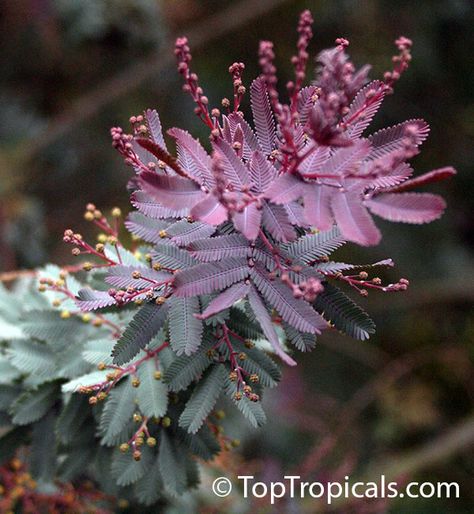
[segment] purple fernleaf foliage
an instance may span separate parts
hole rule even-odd
[[[296,364],[286,352],[285,340],[304,350],[314,347],[314,337],[330,325],[364,340],[373,332],[374,325],[366,313],[329,281],[345,283],[366,297],[368,290],[397,291],[407,289],[407,279],[386,285],[363,270],[351,275],[343,273],[363,266],[329,261],[329,254],[348,241],[365,246],[378,244],[382,236],[371,215],[394,221],[421,224],[438,219],[445,207],[445,201],[435,194],[411,192],[414,187],[446,179],[456,172],[448,166],[414,178],[408,161],[417,155],[430,130],[426,122],[415,118],[371,134],[366,134],[384,99],[393,89],[411,60],[411,41],[401,36],[396,42],[398,53],[392,60],[394,69],[385,73],[382,80],[368,80],[369,65],[357,69],[347,54],[348,41],[339,37],[335,47],[320,52],[316,59],[316,75],[305,85],[312,20],[310,11],[303,12],[299,20],[297,54],[292,58],[296,77],[287,84],[288,102],[279,98],[273,44],[263,40],[258,51],[262,74],[249,84],[252,120],[245,120],[240,108],[247,92],[243,80],[244,64],[235,62],[228,70],[232,78],[233,102],[224,97],[219,108],[211,108],[195,73],[190,70],[191,54],[186,37],[177,39],[175,51],[185,90],[195,102],[195,112],[209,129],[209,141],[199,141],[182,128],[171,128],[167,133],[176,142],[175,156],[167,150],[158,113],[152,109],[131,118],[132,134],[125,134],[121,128],[112,128],[113,144],[136,174],[129,184],[132,205],[137,209],[126,221],[126,228],[135,236],[152,245],[148,256],[149,270],[110,261],[105,282],[120,289],[107,292],[81,291],[78,302],[84,310],[147,300],[160,304],[171,301],[169,329],[173,350],[188,355],[198,350],[204,327],[214,325],[228,345],[232,316],[244,317],[250,326],[256,322],[262,337],[287,364]],[[394,266],[390,258],[362,268]],[[81,245],[70,233],[69,241]],[[235,331],[231,337],[246,339]]]

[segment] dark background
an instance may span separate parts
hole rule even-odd
[[[227,68],[235,59],[247,63],[244,80],[248,84],[258,73],[256,53],[259,39],[272,39],[275,44],[281,84],[290,77],[298,12],[309,7],[315,19],[313,55],[342,36],[351,40],[349,50],[356,64],[372,63],[372,78],[378,78],[390,65],[394,39],[402,33],[414,41],[413,64],[375,119],[374,129],[422,116],[431,124],[431,136],[413,162],[418,173],[453,164],[459,173],[452,181],[427,188],[444,194],[449,206],[443,219],[425,227],[379,223],[385,235],[380,247],[367,249],[348,246],[336,258],[369,263],[391,256],[398,266],[385,275],[385,279],[410,278],[409,292],[383,296],[372,293],[367,300],[357,299],[374,317],[380,330],[370,342],[355,342],[335,334],[324,335],[315,351],[303,359],[297,371],[286,369],[280,389],[267,400],[272,418],[271,428],[256,432],[241,427],[243,461],[236,455],[231,465],[260,469],[274,479],[292,470],[314,479],[348,474],[377,475],[379,467],[401,479],[459,481],[462,495],[461,500],[402,500],[384,507],[392,512],[472,512],[474,505],[473,487],[474,379],[472,366],[474,330],[473,301],[474,95],[474,8],[470,0],[323,0],[319,1],[249,0],[244,1],[68,0],[4,0],[0,5],[0,272],[22,269],[53,261],[66,264],[73,260],[60,237],[67,227],[93,234],[82,218],[84,205],[91,200],[105,211],[116,205],[129,210],[125,186],[129,173],[111,147],[108,129],[113,125],[127,126],[128,117],[148,107],[158,108],[164,127],[179,126],[205,138],[205,131],[193,114],[191,100],[182,94],[172,55],[174,35],[188,34],[193,51],[193,63],[212,105],[219,105],[222,97],[232,95]],[[403,456],[407,451],[413,457],[404,468]],[[312,512],[304,503],[294,508]]]

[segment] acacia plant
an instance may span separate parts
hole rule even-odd
[[[381,80],[368,81],[369,65],[356,70],[347,53],[348,41],[341,38],[317,56],[315,78],[306,86],[307,50],[312,34],[312,15],[306,10],[299,19],[294,79],[286,84],[288,103],[284,103],[278,89],[272,42],[262,41],[258,52],[262,74],[249,85],[253,123],[247,122],[240,109],[246,94],[242,62],[229,67],[234,95],[212,109],[191,66],[191,54],[186,37],[177,39],[175,53],[185,92],[192,96],[196,114],[209,129],[209,142],[202,144],[180,127],[166,131],[176,144],[176,156],[167,147],[156,110],[130,117],[130,134],[116,126],[111,130],[113,145],[133,172],[128,186],[133,210],[123,223],[134,238],[131,251],[121,243],[120,211],[114,208],[110,220],[90,203],[84,216],[100,228],[97,244],[88,244],[79,233],[66,229],[63,241],[73,246],[73,256],[87,255],[88,261],[64,270],[50,265],[39,271],[39,294],[28,281],[20,281],[11,292],[1,292],[4,346],[0,362],[2,422],[8,427],[1,441],[3,456],[21,445],[27,448],[33,475],[44,484],[86,476],[96,479],[104,490],[150,504],[180,494],[198,483],[197,458],[204,462],[231,445],[219,430],[215,407],[220,397],[228,397],[254,427],[265,423],[261,400],[266,388],[276,386],[281,374],[272,354],[288,365],[296,365],[296,353],[311,351],[323,330],[333,328],[364,341],[375,331],[374,322],[342,289],[366,296],[371,289],[379,293],[402,291],[409,285],[406,279],[384,285],[374,269],[394,266],[390,258],[367,266],[333,261],[329,255],[346,242],[367,246],[378,244],[381,236],[371,214],[393,221],[422,224],[439,218],[446,204],[435,194],[411,192],[413,188],[449,177],[455,172],[450,166],[415,177],[408,160],[417,154],[429,131],[426,121],[415,118],[369,135],[365,132],[375,114],[409,64],[411,41],[401,36],[396,42],[399,53]]]

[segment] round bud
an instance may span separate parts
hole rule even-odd
[[[153,437],[148,437],[146,441],[146,444],[150,447],[155,447],[157,443],[156,439]]]
[[[121,444],[119,448],[122,453],[127,453],[129,449],[129,445],[128,443],[125,443]]]

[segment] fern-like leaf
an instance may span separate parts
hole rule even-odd
[[[267,155],[271,153],[274,148],[276,136],[275,124],[267,92],[265,83],[263,79],[258,78],[252,82],[250,89],[251,99],[251,105],[254,123],[257,134],[257,138],[263,151]]]
[[[344,244],[345,242],[338,228],[335,226],[328,231],[321,232],[314,234],[310,234],[303,236],[296,241],[284,247],[285,249],[292,258],[306,264],[318,259],[326,257]]]
[[[78,299],[76,302],[79,308],[83,311],[90,311],[108,307],[116,303],[115,299],[110,296],[107,292],[101,291],[95,291],[88,288],[83,288],[78,293]]]
[[[19,425],[26,425],[37,421],[42,418],[55,403],[58,395],[58,384],[54,382],[44,384],[37,389],[27,391],[17,398],[10,408],[10,413],[12,416],[12,423]]]
[[[204,311],[200,315],[196,316],[201,319],[206,319],[224,310],[233,306],[237,302],[243,298],[248,294],[250,287],[251,286],[243,282],[235,284],[217,296],[209,303]]]
[[[137,401],[141,411],[145,416],[150,417],[154,416],[158,418],[164,416],[167,410],[168,402],[168,393],[167,388],[163,381],[155,379],[155,374],[157,370],[156,362],[153,358],[142,363],[139,367],[138,372],[138,376],[140,380],[140,385],[137,390]]]
[[[187,297],[211,293],[215,291],[220,291],[237,282],[244,280],[249,274],[249,269],[246,258],[228,258],[219,262],[202,264],[193,267],[182,271],[176,275],[174,283],[175,287],[175,295],[179,297]]]
[[[188,356],[196,351],[200,347],[203,331],[203,322],[194,315],[200,313],[200,306],[198,297],[172,297],[169,302],[169,329],[171,346],[178,356],[184,353]]]
[[[268,340],[276,354],[285,362],[290,365],[294,366],[296,363],[282,348],[274,326],[270,316],[264,303],[257,290],[253,286],[248,294],[249,302],[256,319],[260,325],[264,334]]]
[[[162,267],[172,269],[178,269],[187,268],[197,264],[197,262],[190,253],[175,246],[162,243],[164,244],[157,244],[151,254],[154,262],[160,264]]]
[[[375,331],[375,325],[366,312],[357,305],[339,289],[330,284],[325,284],[325,288],[323,292],[319,294],[314,303],[315,308],[329,321],[339,330],[356,339],[365,340],[369,338]]]
[[[168,309],[168,304],[158,305],[151,303],[147,303],[135,315],[114,347],[112,354],[115,365],[122,365],[128,362],[139,353],[140,349],[144,349],[165,323]]]
[[[186,389],[194,380],[198,379],[201,375],[210,365],[212,361],[207,352],[213,345],[206,339],[205,339],[198,351],[188,357],[184,355],[174,359],[170,365],[166,370],[164,376],[164,380],[168,385],[171,390],[177,392]]]
[[[262,295],[271,306],[274,307],[285,321],[298,330],[310,333],[320,333],[327,325],[318,313],[313,309],[309,303],[300,298],[295,298],[290,288],[278,279],[270,280],[267,275],[266,272],[256,267],[252,273],[252,277],[253,281]]]
[[[244,394],[240,400],[235,400],[235,394],[237,391],[237,387],[236,383],[230,380],[227,372],[225,379],[225,383],[224,385],[226,394],[231,398],[234,404],[240,411],[252,426],[256,428],[263,426],[266,422],[266,416],[260,402],[251,402]]]
[[[420,145],[427,139],[429,132],[429,126],[423,119],[412,119],[396,125],[392,127],[380,130],[368,138],[372,144],[372,149],[370,155],[370,159],[377,159],[395,151],[402,150],[406,136],[406,129],[410,126],[413,130],[417,147]]]
[[[245,257],[249,255],[250,249],[248,240],[240,234],[230,234],[196,241],[189,245],[189,250],[194,257],[200,261],[204,262],[219,261],[228,257]]]
[[[107,399],[101,416],[99,428],[102,439],[102,443],[106,445],[111,445],[115,444],[115,437],[120,434],[131,418],[135,409],[136,390],[132,385],[131,381],[128,377],[113,388]]]
[[[179,419],[179,426],[194,434],[200,429],[205,419],[209,414],[213,408],[222,390],[226,375],[225,368],[221,365],[212,365],[205,373],[194,390],[183,411]]]

